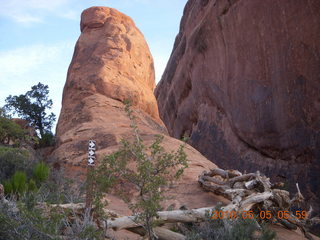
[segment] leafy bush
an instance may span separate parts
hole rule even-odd
[[[49,173],[49,167],[45,164],[41,162],[36,165],[33,170],[33,180],[32,178],[28,180],[27,175],[25,172],[21,171],[16,171],[14,175],[10,179],[5,181],[4,184],[4,190],[6,195],[11,195],[18,198],[27,192],[34,191],[38,190],[38,186],[39,187],[48,179]]]
[[[45,206],[40,207],[37,205],[37,201],[40,196],[36,193],[31,193],[23,196],[17,201],[12,201],[8,203],[0,204],[0,240],[24,240],[28,239],[33,240],[61,240],[65,239],[80,240],[101,240],[105,239],[102,231],[98,229],[91,216],[87,213],[79,214],[71,211],[62,211],[58,208],[49,208]]]
[[[25,139],[26,134],[27,134],[25,130],[21,128],[18,124],[12,121],[9,117],[5,115],[3,110],[1,108],[0,110],[0,144],[9,144],[11,140],[12,141],[16,144],[19,145],[21,141]]]
[[[36,191],[37,190],[37,186],[36,183],[34,179],[30,179],[28,185],[28,191]]]
[[[43,163],[38,163],[33,170],[34,176],[28,182],[24,172],[16,172],[13,177],[4,183],[7,192],[9,186],[11,192],[15,192],[13,186],[18,186],[18,189],[23,189],[21,194],[10,197],[10,201],[4,200],[0,205],[0,240],[22,240],[29,239],[35,240],[50,239],[61,240],[65,239],[84,240],[100,240],[104,239],[104,234],[97,226],[93,220],[93,216],[86,212],[82,213],[76,212],[72,210],[68,211],[63,211],[57,207],[51,208],[46,204],[38,204],[41,203],[75,203],[77,200],[83,202],[83,198],[79,200],[78,196],[82,193],[72,185],[72,182],[65,178],[62,171],[49,171],[48,166]],[[39,181],[44,181],[38,189],[35,178]],[[15,180],[20,184],[12,184]]]
[[[24,193],[27,189],[27,178],[26,173],[21,171],[17,171],[13,176],[11,180],[12,182],[13,192],[16,193],[20,193],[20,194]]]
[[[9,180],[7,180],[3,183],[4,191],[5,194],[10,194],[14,192],[13,187],[13,185],[11,179]]]
[[[20,195],[26,192],[28,188],[27,177],[25,173],[21,171],[17,171],[12,177],[10,180],[6,180],[4,183],[4,190],[6,195],[10,194],[15,195]]]
[[[49,168],[45,163],[41,162],[39,163],[37,163],[33,171],[33,176],[37,184],[39,185],[43,182],[48,179],[49,173],[50,172]]]
[[[46,131],[38,141],[37,147],[40,147],[38,148],[53,146],[55,143],[55,138],[53,133],[47,131],[47,133]]]
[[[33,162],[30,160],[29,153],[27,150],[20,149],[18,148],[6,147],[0,146],[0,182],[4,182],[3,181],[12,177],[16,171],[24,171],[28,174],[26,175],[31,175],[33,166]]]

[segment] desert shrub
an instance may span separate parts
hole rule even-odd
[[[23,149],[8,147],[0,146],[0,182],[4,182],[3,181],[12,177],[16,171],[25,171],[28,175],[32,173],[33,163],[30,159],[28,151]]]
[[[10,194],[12,195],[16,195],[18,196],[24,193],[28,190],[28,186],[27,177],[25,173],[26,172],[18,171],[11,177],[11,179],[5,181],[4,184],[4,190],[6,195]]]
[[[53,133],[48,131],[44,133],[41,138],[39,138],[37,143],[36,146],[38,148],[40,148],[52,146],[55,144],[55,138]]]
[[[205,222],[194,224],[190,231],[186,233],[187,240],[200,240],[204,239],[209,240],[249,240],[253,239],[266,240],[270,240],[275,239],[276,233],[270,230],[269,230],[266,224],[262,224],[260,228],[254,219],[244,219],[240,216],[235,219],[211,219],[209,213]]]
[[[21,193],[21,194],[27,190],[27,178],[26,173],[21,171],[17,171],[13,176],[11,180],[12,182],[13,192],[17,193]]]
[[[122,181],[126,184],[136,189],[138,193],[137,198],[132,201],[122,192],[121,196],[129,203],[129,207],[136,216],[135,221],[143,226],[149,239],[156,239],[153,229],[157,224],[156,218],[157,211],[161,210],[161,202],[165,199],[164,192],[164,188],[168,185],[171,180],[179,178],[183,173],[184,169],[188,166],[186,153],[184,151],[185,144],[180,145],[176,151],[166,152],[161,145],[164,137],[160,135],[156,135],[153,143],[149,146],[145,145],[140,135],[139,130],[135,122],[135,118],[128,102],[127,101],[125,108],[129,118],[131,120],[134,138],[133,142],[122,139],[122,145],[118,151],[105,157],[101,162],[97,168],[95,178],[97,194],[107,190],[112,186]],[[132,168],[127,166],[129,162],[134,163],[135,172]]]
[[[58,208],[39,207],[37,204],[37,193],[26,194],[18,200],[20,201],[10,201],[10,203],[0,204],[0,240],[61,240],[65,239],[80,240],[100,240],[104,239],[103,232],[98,229],[90,215],[86,213],[80,214],[70,211],[62,211]]]
[[[4,181],[3,184],[4,189],[4,193],[7,194],[13,193],[13,187],[11,179]]]
[[[74,203],[79,194],[70,181],[63,177],[63,172],[59,171],[50,171],[48,177],[38,188],[34,179],[27,180],[27,190],[17,197],[7,197],[10,201],[3,201],[0,205],[0,240],[23,240],[28,239],[32,240],[53,239],[58,240],[62,239],[83,240],[100,240],[104,239],[104,234],[97,226],[93,220],[93,217],[87,212],[80,213],[72,210],[73,209],[63,211],[58,207],[49,207],[51,203]],[[44,169],[48,166],[43,167],[37,169]],[[12,181],[9,182],[12,186]],[[44,178],[39,178],[43,180]]]
[[[47,180],[41,184],[41,186],[38,191],[38,201],[44,201],[48,203],[54,204],[75,203],[83,202],[84,200],[85,186],[85,182],[80,184],[71,179],[67,178],[62,170],[54,170],[50,172]]]
[[[25,139],[27,132],[23,129],[16,123],[12,121],[9,117],[5,115],[4,111],[0,108],[0,143],[3,144],[9,144],[12,140],[15,144],[19,145],[21,141]]]
[[[38,189],[36,183],[34,179],[30,179],[28,185],[28,191],[36,191]]]
[[[24,171],[19,171],[21,170],[16,171],[12,177],[4,182],[4,190],[6,195],[10,195],[18,198],[25,193],[29,191],[36,191],[47,179],[49,175],[49,167],[45,164],[41,162],[36,165],[33,170],[33,177],[28,180],[27,175]]]
[[[37,163],[33,171],[33,177],[38,185],[39,185],[48,179],[49,173],[50,172],[49,168],[45,163],[41,162],[39,163]]]

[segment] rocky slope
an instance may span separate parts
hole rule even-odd
[[[93,138],[97,143],[97,158],[101,157],[118,149],[121,138],[129,140],[133,138],[133,131],[130,127],[131,123],[124,110],[124,106],[122,102],[126,99],[131,99],[134,104],[134,114],[144,142],[147,146],[153,142],[155,134],[165,134],[164,147],[168,150],[177,149],[182,142],[168,136],[166,129],[159,118],[156,100],[153,91],[155,86],[153,60],[146,42],[143,36],[129,17],[112,8],[100,7],[92,7],[83,12],[81,18],[81,34],[75,47],[74,55],[68,71],[67,80],[64,88],[62,108],[57,126],[57,145],[50,158],[55,167],[64,167],[67,176],[82,180],[86,171],[88,140]],[[187,146],[186,152],[190,161],[190,166],[181,180],[172,186],[171,193],[175,198],[176,208],[185,203],[190,207],[199,207],[214,203],[214,198],[202,190],[197,183],[197,176],[205,169],[214,168],[214,165],[191,146]],[[110,208],[119,210],[119,199],[110,197]],[[173,201],[165,203],[169,205]]]
[[[223,168],[232,168],[250,171],[260,170],[275,180],[284,181],[291,190],[295,182],[299,182],[303,193],[319,209],[320,193],[319,189],[320,181],[320,97],[320,55],[319,51],[320,41],[320,2],[316,0],[303,1],[295,0],[291,1],[221,0],[189,0],[185,8],[180,27],[169,62],[161,80],[156,89],[156,94],[160,115],[166,125],[171,136],[179,138],[185,134],[190,136],[190,144],[211,160]]]

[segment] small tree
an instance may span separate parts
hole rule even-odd
[[[128,102],[127,101],[125,109],[131,121],[134,134],[134,140],[132,143],[122,139],[122,147],[116,152],[104,158],[97,169],[96,173],[97,193],[101,192],[107,188],[107,189],[114,183],[120,180],[133,185],[138,192],[138,196],[136,200],[128,205],[133,212],[137,215],[135,220],[143,226],[147,233],[148,239],[157,239],[154,233],[153,229],[156,224],[157,211],[161,210],[161,203],[165,198],[163,187],[167,186],[169,181],[180,177],[187,166],[187,157],[184,151],[184,144],[179,147],[177,151],[167,152],[161,145],[164,137],[160,135],[155,135],[155,141],[148,147],[145,146],[141,137],[137,126],[135,123],[135,118]],[[135,170],[126,166],[130,160],[135,162]]]
[[[12,112],[17,114],[20,117],[26,120],[39,131],[41,138],[43,138],[46,132],[50,132],[52,125],[55,120],[55,114],[51,112],[48,116],[45,110],[51,109],[52,105],[52,100],[48,98],[48,92],[49,94],[48,86],[43,84],[39,82],[37,85],[32,86],[31,90],[25,93],[18,96],[11,96],[11,95],[6,98],[6,102],[5,109]]]

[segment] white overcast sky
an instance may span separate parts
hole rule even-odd
[[[80,34],[80,15],[83,9],[93,6],[106,6],[115,8],[131,17],[144,35],[148,43],[155,61],[156,81],[159,81],[171,52],[175,37],[178,32],[181,17],[186,0],[71,0],[0,0],[0,106],[5,105],[5,98],[9,95],[16,95],[24,93],[29,90],[31,86],[40,82],[49,85],[50,95],[54,102],[53,111],[58,117],[61,106],[62,92],[66,77],[67,69],[71,60],[75,43]]]

